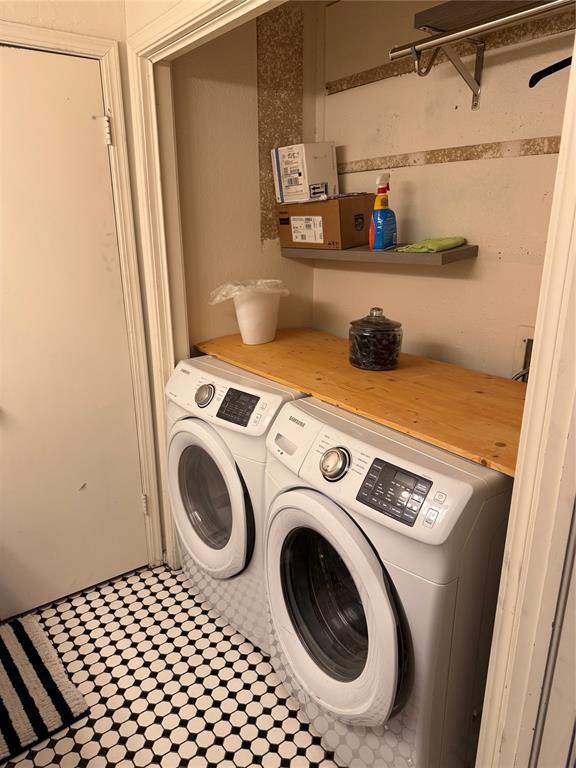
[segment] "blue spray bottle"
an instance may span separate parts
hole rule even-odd
[[[377,177],[377,188],[373,211],[370,226],[369,241],[371,250],[383,250],[395,247],[397,243],[397,226],[395,213],[389,207],[388,202],[388,198],[390,174],[382,174]]]

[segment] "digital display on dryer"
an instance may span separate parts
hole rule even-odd
[[[257,396],[231,388],[229,388],[224,398],[216,415],[223,420],[245,427],[248,425],[251,416],[260,398]]]
[[[416,520],[423,503],[432,485],[431,481],[409,472],[392,464],[375,458],[365,478],[357,495],[356,500],[368,506],[409,526],[413,526]]]

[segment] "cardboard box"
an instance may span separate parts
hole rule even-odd
[[[296,202],[302,202],[338,195],[338,182],[335,147],[333,142],[319,143],[299,144],[271,150],[272,164],[277,202],[281,203]]]
[[[329,200],[277,205],[278,225],[281,246],[286,247],[310,249],[345,249],[365,245],[369,242],[369,230],[375,195],[366,193],[339,196]]]

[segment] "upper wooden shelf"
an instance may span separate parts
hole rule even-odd
[[[343,250],[323,249],[281,248],[282,256],[287,258],[311,261],[324,260],[363,263],[380,263],[414,265],[440,266],[467,259],[475,258],[478,253],[478,245],[467,245],[449,250],[435,253],[412,253],[398,252],[397,250],[373,251],[366,246],[362,246]]]
[[[249,346],[243,344],[239,335],[223,337],[197,344],[199,350],[252,372],[412,436],[510,476],[514,477],[526,387],[523,383],[408,354],[401,354],[399,367],[395,371],[377,372],[359,370],[348,363],[348,341],[310,329],[285,329],[278,332],[276,340],[268,344]]]

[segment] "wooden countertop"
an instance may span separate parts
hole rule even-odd
[[[285,329],[278,332],[276,340],[267,344],[251,346],[243,344],[239,335],[227,336],[198,344],[197,349],[225,361],[412,436],[510,476],[514,476],[526,387],[523,383],[408,354],[402,354],[398,369],[386,372],[363,371],[348,364],[348,341],[310,329]]]

